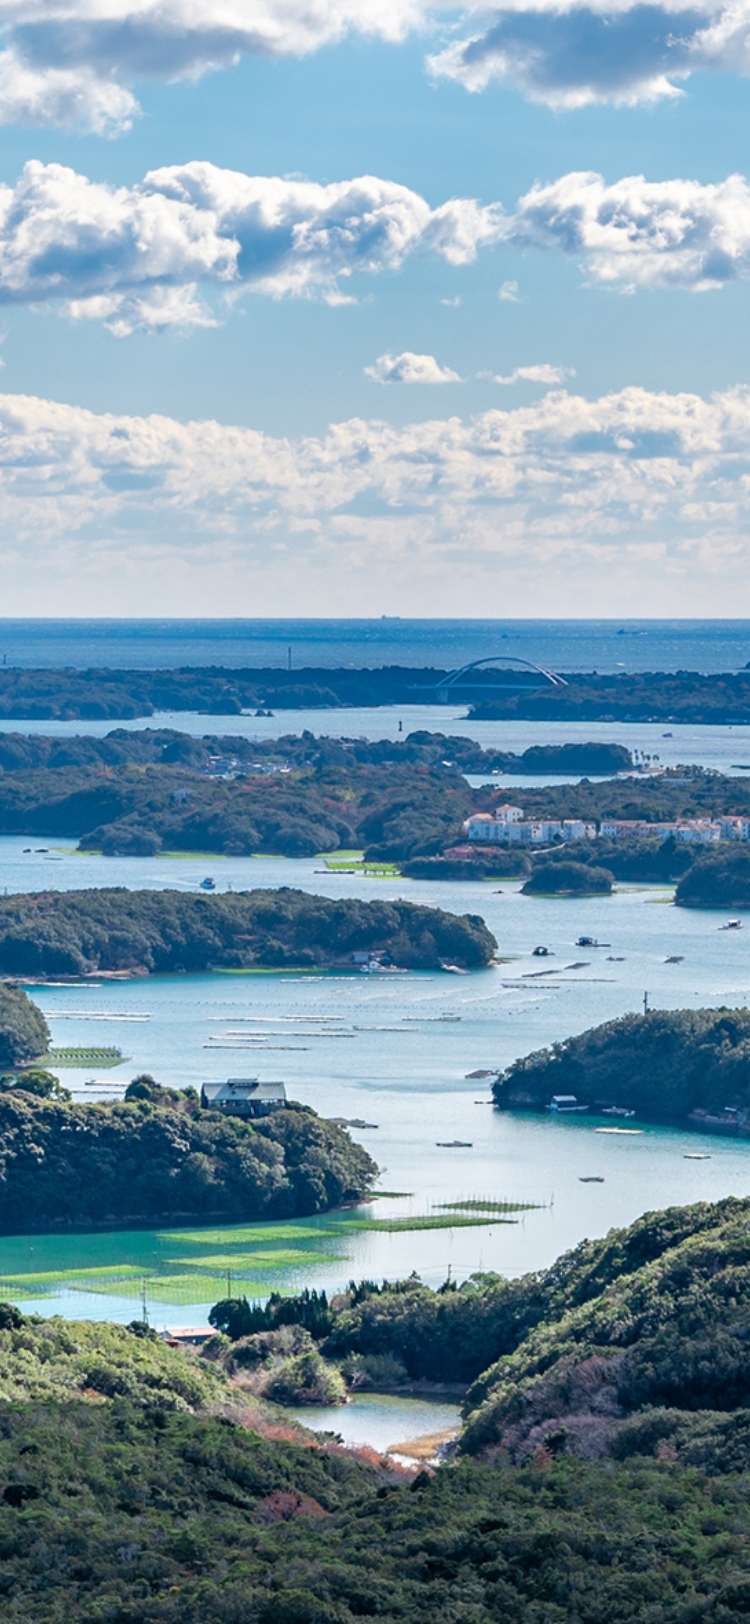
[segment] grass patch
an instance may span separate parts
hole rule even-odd
[[[297,1223],[293,1221],[232,1227],[219,1227],[191,1230],[174,1230],[160,1231],[160,1238],[179,1248],[186,1245],[204,1247],[208,1245],[222,1247],[239,1247],[278,1242],[319,1240],[321,1232],[326,1232],[319,1223],[312,1220],[308,1223]]]
[[[290,1248],[274,1250],[243,1253],[217,1254],[193,1258],[181,1258],[168,1261],[179,1265],[182,1270],[198,1271],[215,1275],[230,1271],[234,1276],[281,1267],[294,1268],[309,1264],[326,1264],[332,1255],[324,1251],[306,1251]]]

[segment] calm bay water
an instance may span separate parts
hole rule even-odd
[[[254,740],[272,740],[309,731],[320,737],[378,740],[405,738],[412,731],[423,729],[449,735],[470,737],[486,748],[499,748],[519,754],[532,745],[587,741],[619,742],[632,750],[648,754],[666,766],[696,763],[732,775],[750,774],[750,727],[711,724],[707,726],[671,724],[585,722],[471,721],[461,707],[419,706],[283,711],[269,717],[250,715],[210,718],[201,713],[161,712],[150,718],[114,723],[110,720],[44,721],[0,721],[0,732],[66,738],[81,735],[103,737],[115,730],[174,729],[198,738],[209,735]],[[506,786],[571,781],[569,777],[526,777],[510,773],[500,779]]]
[[[213,873],[218,889],[294,885],[330,896],[399,896],[485,916],[507,962],[477,975],[342,976],[216,975],[30,988],[60,1045],[118,1044],[128,1058],[115,1070],[60,1073],[79,1099],[112,1098],[139,1069],[177,1086],[229,1075],[284,1077],[291,1095],[326,1115],[361,1119],[373,1125],[353,1132],[380,1164],[383,1199],[355,1214],[335,1214],[291,1224],[0,1239],[0,1293],[43,1313],[126,1320],[140,1315],[144,1289],[152,1322],[160,1327],[204,1323],[209,1304],[228,1290],[263,1296],[271,1289],[340,1288],[353,1276],[400,1277],[415,1269],[431,1284],[488,1269],[511,1275],[546,1265],[581,1239],[631,1221],[646,1209],[750,1192],[750,1144],[651,1127],[636,1135],[600,1135],[593,1120],[501,1115],[491,1107],[488,1082],[467,1077],[617,1015],[650,1004],[669,1008],[748,1003],[748,932],[720,932],[720,917],[674,909],[668,889],[620,888],[612,898],[571,901],[522,898],[517,882],[440,885],[328,873],[321,860],[210,858],[109,859],[58,848],[28,851],[29,840],[0,838],[0,887],[10,892],[113,885],[194,890],[205,873]],[[150,667],[188,664],[285,665],[290,646],[294,666],[410,664],[452,666],[493,653],[521,656],[562,670],[735,669],[750,658],[750,622],[266,622],[36,622],[0,621],[0,650],[11,665]],[[532,744],[611,738],[669,764],[694,762],[739,775],[750,760],[750,729],[629,724],[468,723],[461,707],[407,707],[221,718],[181,713],[154,717],[148,725],[264,739],[300,732],[377,739],[427,727],[519,753]],[[343,1410],[299,1413],[304,1423],[382,1448],[455,1423],[454,1406],[362,1394]],[[535,1203],[515,1221],[461,1229],[393,1232],[356,1226],[361,1217],[407,1219],[475,1198]],[[3,731],[105,735],[112,722],[10,723]],[[581,933],[612,945],[589,953],[573,945]],[[541,780],[508,774],[501,782],[520,790]],[[540,942],[556,955],[541,967],[531,950]]]
[[[516,882],[432,884],[327,873],[319,859],[114,859],[60,852],[23,854],[23,840],[0,839],[0,881],[14,891],[110,884],[195,887],[205,872],[213,872],[219,889],[292,884],[330,896],[400,896],[485,916],[509,962],[471,976],[206,975],[72,986],[30,986],[61,1045],[118,1043],[129,1058],[121,1070],[100,1072],[98,1081],[108,1086],[143,1069],[176,1086],[233,1074],[285,1079],[291,1094],[326,1116],[361,1118],[377,1127],[352,1131],[379,1161],[383,1188],[401,1195],[376,1204],[377,1218],[422,1215],[449,1201],[479,1198],[540,1203],[516,1223],[422,1232],[350,1231],[346,1215],[318,1219],[308,1235],[222,1234],[194,1235],[180,1247],[176,1233],[16,1238],[0,1242],[0,1289],[50,1311],[131,1319],[138,1306],[143,1276],[156,1324],[202,1322],[209,1303],[197,1284],[230,1266],[236,1287],[262,1293],[275,1285],[341,1287],[352,1275],[399,1276],[415,1268],[432,1284],[482,1268],[512,1274],[547,1264],[581,1238],[630,1221],[646,1208],[750,1192],[750,1146],[680,1131],[649,1129],[634,1137],[600,1135],[588,1120],[498,1114],[489,1103],[488,1083],[466,1078],[470,1071],[501,1066],[535,1048],[642,1005],[646,989],[654,1006],[744,1005],[750,992],[749,932],[721,932],[721,916],[675,909],[668,890],[621,887],[612,898],[571,900],[523,898]],[[65,1071],[64,1080],[90,1099],[99,1091],[85,1086],[97,1073]],[[574,945],[578,934],[595,936],[612,946],[585,952]],[[556,955],[541,967],[531,950],[541,942]],[[134,1278],[118,1285],[118,1270],[128,1264]],[[471,1140],[469,1148],[440,1148],[453,1139]],[[711,1159],[685,1160],[698,1149]],[[580,1183],[594,1173],[603,1184]]]
[[[379,667],[393,664],[453,668],[488,655],[518,656],[559,670],[668,670],[730,671],[750,660],[750,621],[484,620],[415,620],[394,618],[375,620],[0,620],[0,653],[11,666],[35,667],[172,668],[183,665],[267,666],[286,667],[290,648],[293,667]]]

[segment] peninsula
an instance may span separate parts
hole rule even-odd
[[[166,711],[191,711],[217,716],[238,715],[247,710],[305,710],[419,704],[436,706],[470,702],[475,717],[562,721],[652,721],[702,723],[747,723],[750,719],[750,670],[722,673],[673,672],[563,673],[564,682],[554,686],[543,679],[519,684],[489,667],[472,670],[470,680],[453,689],[446,669],[394,666],[367,668],[185,667],[165,670],[59,669],[4,667],[0,670],[0,719],[130,719]]]
[[[251,1122],[200,1107],[196,1094],[140,1083],[127,1092],[125,1102],[84,1105],[42,1098],[24,1088],[23,1072],[14,1086],[0,1090],[0,1231],[7,1233],[189,1221],[208,1222],[292,1217],[321,1212],[365,1197],[378,1170],[371,1158],[345,1131],[306,1108],[292,1106]]]
[[[688,1010],[654,1010],[644,1015],[625,1015],[515,1061],[491,1086],[495,1104],[501,1109],[527,1111],[564,1108],[616,1115],[634,1114],[638,1120],[667,1125],[673,1124],[743,1135],[750,1132],[750,1009],[723,1008]]]

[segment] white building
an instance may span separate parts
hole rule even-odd
[[[565,841],[594,840],[597,836],[596,824],[583,820],[563,820],[562,827],[562,836]]]

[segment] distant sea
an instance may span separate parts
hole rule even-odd
[[[492,654],[523,658],[562,671],[733,671],[750,662],[750,621],[746,620],[598,620],[415,620],[394,618],[371,620],[109,620],[44,620],[0,619],[0,658],[6,665],[27,667],[172,668],[181,666],[276,667],[380,667],[390,665],[454,668]]]

